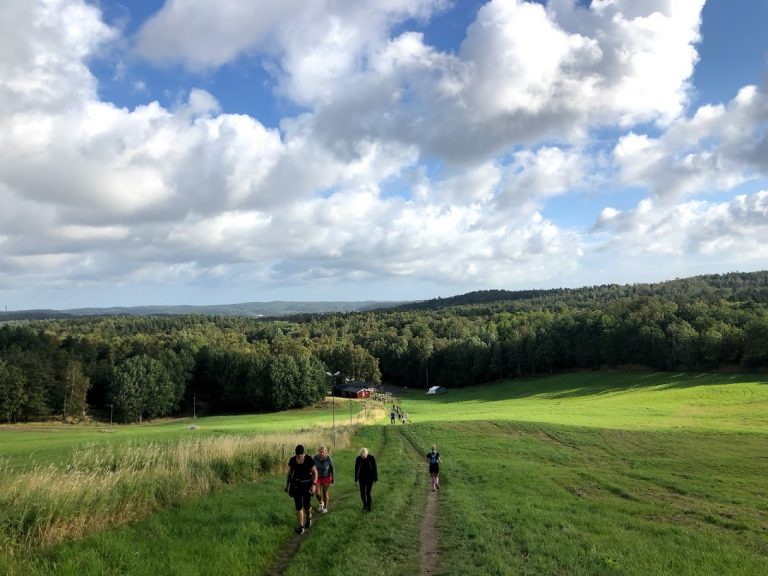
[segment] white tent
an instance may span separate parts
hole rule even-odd
[[[445,387],[439,386],[431,386],[427,392],[427,394],[442,394],[446,392],[447,391]]]

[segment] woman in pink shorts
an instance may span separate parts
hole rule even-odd
[[[328,513],[329,491],[329,486],[334,483],[334,465],[331,457],[327,450],[325,445],[321,445],[318,450],[318,454],[313,457],[318,473],[318,485],[320,489],[316,492],[316,496],[319,502],[318,508],[318,512],[323,513]]]

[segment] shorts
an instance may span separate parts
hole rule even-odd
[[[318,480],[318,484],[321,485],[325,486],[330,485],[333,481],[333,477],[330,475],[326,477],[319,477]]]
[[[301,483],[291,487],[289,494],[293,497],[296,511],[303,509],[307,510],[310,508],[311,504],[312,495],[309,490],[311,483]]]
[[[439,464],[430,464],[429,467],[429,471],[430,473],[439,474]]]

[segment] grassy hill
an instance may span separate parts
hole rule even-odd
[[[505,420],[597,428],[629,430],[698,430],[744,432],[768,432],[768,375],[718,374],[610,372],[577,372],[546,377],[515,380],[505,383],[452,390],[444,395],[428,397],[417,393],[408,397],[409,414],[414,421],[445,422],[484,420]]]
[[[282,492],[283,473],[234,474],[249,461],[234,454],[218,463],[232,478],[208,495],[169,499],[172,505],[142,520],[48,547],[32,545],[21,554],[0,554],[0,572],[12,574],[275,574],[302,574],[319,568],[332,575],[413,575],[423,570],[420,548],[430,491],[423,455],[434,442],[443,456],[442,487],[436,498],[434,574],[706,575],[768,573],[768,492],[768,383],[763,376],[621,372],[583,372],[454,390],[438,397],[410,390],[399,402],[415,423],[392,426],[385,417],[362,428],[333,454],[338,470],[330,514],[320,517],[306,536],[292,535],[292,503]],[[213,439],[246,438],[293,429],[297,432],[284,440],[286,450],[300,437],[311,447],[321,439],[328,444],[332,405],[292,413],[198,420],[198,430]],[[360,445],[368,446],[379,462],[380,482],[374,489],[374,511],[368,515],[361,511],[351,469]],[[170,446],[190,431],[181,423],[170,423],[153,431],[147,427],[122,427],[119,433],[127,438],[135,429],[143,446],[153,438]],[[48,438],[74,436],[66,454],[85,440],[72,431],[39,431],[38,447]],[[1,524],[7,531],[18,522],[6,508]],[[0,438],[0,451],[14,444],[5,430]],[[43,450],[30,458],[49,463],[52,454]],[[160,460],[156,451],[132,453]],[[173,480],[157,480],[155,486],[175,485]]]

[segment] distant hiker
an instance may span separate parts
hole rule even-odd
[[[371,511],[371,491],[374,483],[378,481],[377,465],[374,456],[368,452],[368,448],[362,447],[355,463],[355,484],[359,484],[361,498],[363,505],[363,509],[369,512]]]
[[[314,462],[317,470],[319,490],[316,490],[316,496],[319,503],[318,512],[323,513],[328,513],[328,503],[329,499],[328,494],[330,485],[334,484],[334,473],[335,473],[333,461],[331,457],[328,453],[325,445],[321,445],[318,450],[318,454],[313,457]]]
[[[394,424],[395,422],[395,418],[396,414],[394,408],[393,409],[390,414],[390,418],[391,424]]]
[[[439,465],[441,461],[440,455],[437,451],[436,446],[432,445],[429,453],[427,453],[426,458],[429,464],[429,471],[432,483],[432,491],[439,490]]]
[[[293,497],[298,525],[294,532],[301,535],[305,530],[310,528],[312,519],[311,512],[311,500],[316,488],[318,473],[313,458],[306,458],[304,446],[300,444],[295,447],[295,455],[289,459],[288,466],[287,482],[284,491]]]

